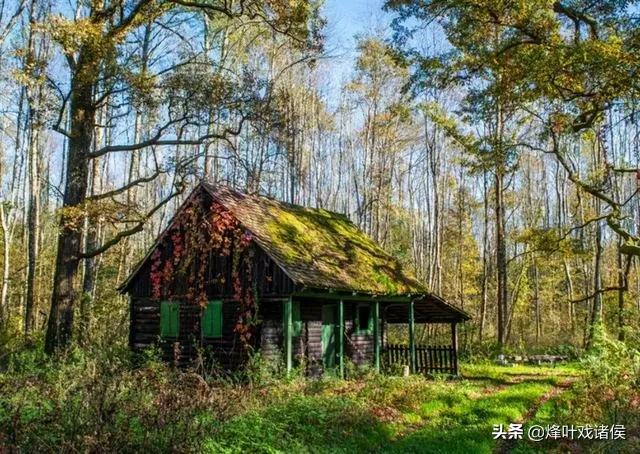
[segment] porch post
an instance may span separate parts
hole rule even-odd
[[[284,337],[285,335],[284,343],[285,353],[286,369],[288,375],[291,372],[293,364],[292,341],[292,297],[290,296],[284,303]]]
[[[385,346],[385,332],[386,314],[384,304],[382,308],[382,313],[380,325],[380,336],[381,354],[383,354],[382,350],[384,350]]]
[[[452,341],[452,359],[453,375],[458,375],[458,369],[457,352],[458,348],[457,335],[457,322],[451,323]]]
[[[345,332],[344,313],[344,302],[341,298],[338,303],[338,317],[339,321],[338,338],[338,350],[339,372],[340,378],[344,378],[344,336]]]
[[[415,333],[414,304],[414,300],[409,301],[409,336],[410,358],[410,369],[412,373],[416,373],[416,354],[415,337]]]
[[[380,373],[380,340],[379,317],[379,301],[374,301],[373,306],[374,329],[373,333],[374,337],[374,367],[376,372]]]

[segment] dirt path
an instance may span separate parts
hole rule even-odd
[[[496,453],[508,453],[522,445],[510,440],[495,440],[492,434],[493,424],[526,423],[535,419],[540,407],[571,387],[580,377],[578,370],[570,367],[553,368],[516,366],[508,368],[482,364],[468,366],[463,372],[461,383],[447,383],[434,386],[434,393],[426,398],[426,402],[415,403],[408,412],[401,410],[393,414],[375,414],[385,424],[392,424],[394,435],[380,452],[391,453],[414,452],[440,454],[444,452],[452,454],[467,454],[471,452]]]
[[[523,426],[534,417],[540,407],[550,400],[556,397],[563,392],[569,389],[577,379],[577,377],[570,377],[556,385],[539,399],[522,417],[520,420],[513,422],[523,424]],[[507,454],[511,452],[519,440],[511,439],[513,440],[502,439],[504,440],[499,440],[494,450],[494,454]]]

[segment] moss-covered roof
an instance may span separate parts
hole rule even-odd
[[[427,289],[421,284],[391,256],[360,230],[344,215],[322,209],[315,209],[284,203],[265,197],[245,194],[226,187],[216,187],[202,184],[209,194],[231,212],[245,228],[253,234],[255,240],[289,276],[295,283],[312,288],[359,292],[370,294],[387,295],[426,293]]]
[[[295,283],[307,289],[385,296],[410,295],[416,296],[416,320],[427,322],[444,322],[468,320],[469,315],[432,294],[409,272],[403,269],[397,260],[391,256],[359,229],[344,215],[321,209],[314,209],[280,202],[270,198],[242,193],[223,186],[214,187],[203,182],[188,198],[165,230],[169,230],[189,199],[201,196],[203,190],[229,211],[252,236],[255,241]],[[159,244],[159,238],[121,287],[119,291],[126,292],[139,274]],[[406,315],[399,314],[397,320],[406,320]]]

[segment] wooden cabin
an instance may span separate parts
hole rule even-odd
[[[341,214],[284,203],[270,198],[242,193],[229,188],[201,183],[189,196],[148,253],[120,289],[130,297],[130,347],[137,351],[154,346],[161,348],[164,359],[184,366],[203,356],[212,359],[225,369],[242,367],[250,352],[256,351],[287,368],[302,367],[310,374],[316,375],[330,369],[343,375],[346,359],[358,365],[369,364],[379,370],[396,364],[409,366],[413,372],[439,372],[457,374],[456,324],[469,319],[468,315],[431,293],[393,258]],[[415,341],[416,324],[445,324],[451,333],[451,342],[440,346],[417,345]],[[407,343],[387,345],[387,329],[393,324],[408,324]]]

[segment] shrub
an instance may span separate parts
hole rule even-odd
[[[611,424],[617,423],[636,426],[640,423],[640,351],[623,342],[607,337],[601,328],[596,333],[592,350],[581,360],[585,370],[585,379],[578,386],[578,405],[586,419],[602,423]],[[598,401],[598,405],[592,404]]]
[[[556,355],[566,356],[570,360],[575,360],[581,357],[582,353],[580,349],[574,345],[568,344],[561,344],[549,349],[544,353]]]
[[[196,449],[198,441],[203,439],[202,432],[228,413],[230,402],[220,389],[210,387],[198,374],[178,372],[148,356],[138,368],[125,346],[116,346],[82,349],[75,348],[65,355],[54,359],[46,357],[39,349],[26,350],[10,355],[5,371],[0,374],[0,446],[17,447],[26,452],[73,451],[182,451]]]

